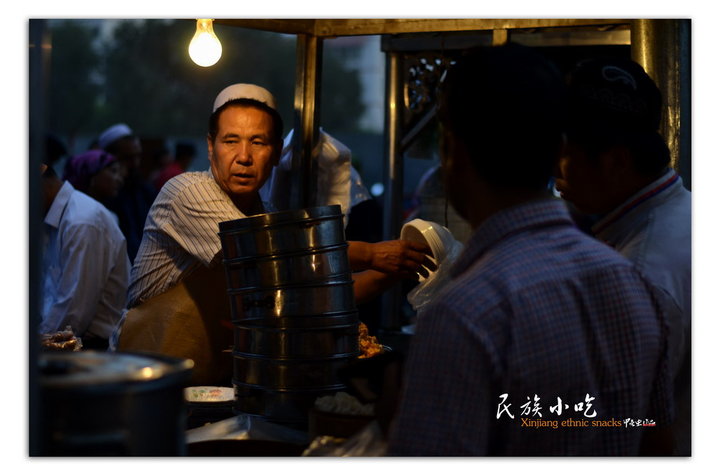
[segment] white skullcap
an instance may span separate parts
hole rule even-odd
[[[127,125],[123,123],[119,123],[112,126],[108,128],[103,132],[101,134],[98,139],[98,144],[101,149],[105,149],[105,148],[116,140],[123,137],[133,135],[132,131]]]
[[[265,104],[271,108],[277,111],[275,99],[269,91],[262,87],[252,84],[238,83],[227,87],[220,92],[214,101],[213,112],[228,102],[235,99],[251,99],[256,100]]]

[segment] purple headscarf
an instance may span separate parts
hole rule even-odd
[[[102,150],[91,150],[82,154],[74,156],[69,159],[65,167],[63,178],[71,183],[75,189],[86,192],[90,185],[91,178],[104,168],[112,163],[116,160],[115,156]]]

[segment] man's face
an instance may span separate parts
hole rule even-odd
[[[116,160],[101,170],[91,179],[90,183],[89,194],[97,199],[104,199],[113,198],[117,196],[123,184],[122,168],[120,162]]]
[[[562,198],[570,202],[580,211],[587,214],[601,214],[609,212],[614,206],[612,171],[607,168],[604,158],[600,157],[596,160],[592,160],[582,148],[571,143],[566,148],[565,152],[559,161],[556,171],[556,179],[555,186],[560,193]]]
[[[208,137],[208,153],[212,172],[220,187],[233,199],[250,199],[255,195],[269,177],[273,167],[279,162],[280,146],[273,138],[273,120],[269,113],[256,108],[245,106],[231,106],[222,111],[218,119],[218,132],[214,140]]]

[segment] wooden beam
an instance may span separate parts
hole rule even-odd
[[[624,19],[230,19],[216,19],[214,23],[291,34],[305,34],[323,37],[415,33],[428,32],[525,29],[563,27],[596,26],[629,24],[632,20]]]

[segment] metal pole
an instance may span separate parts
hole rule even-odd
[[[296,69],[295,110],[295,120],[293,138],[293,159],[291,167],[293,179],[290,194],[290,208],[306,208],[314,205],[316,200],[317,164],[312,159],[312,151],[318,139],[319,131],[318,121],[320,108],[320,75],[322,59],[322,39],[315,36],[300,34],[297,39],[296,57],[297,61]]]
[[[29,287],[28,291],[29,305],[28,333],[29,341],[29,456],[35,456],[43,454],[41,434],[43,428],[42,407],[38,394],[38,377],[37,358],[40,352],[38,340],[38,327],[40,323],[41,283],[41,267],[42,249],[41,245],[42,227],[42,190],[40,184],[41,171],[40,166],[45,160],[45,140],[46,126],[45,122],[46,92],[49,76],[50,47],[51,43],[45,20],[29,20],[29,27],[29,173],[29,245]]]
[[[662,93],[665,105],[660,131],[666,140],[671,153],[671,164],[680,174],[686,187],[691,189],[690,113],[690,19],[664,19],[654,20],[640,19],[633,21],[631,33],[631,54],[633,59],[641,65],[654,80]]]
[[[388,240],[395,239],[399,236],[402,207],[403,181],[403,166],[402,155],[400,146],[401,98],[400,58],[398,53],[388,53],[388,59],[386,89],[387,103],[385,133],[386,159],[384,173],[384,191],[383,198],[384,206],[383,239]]]
[[[384,174],[384,190],[383,239],[390,240],[399,238],[402,212],[403,186],[403,164],[400,143],[400,135],[402,98],[401,89],[402,85],[400,68],[401,60],[399,53],[392,52],[387,54],[386,104],[385,133],[386,156]],[[401,327],[400,316],[400,287],[396,286],[383,294],[381,328],[389,330],[397,330]]]

